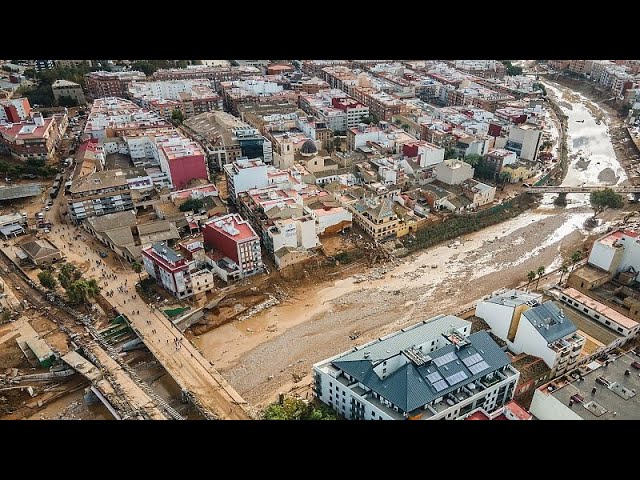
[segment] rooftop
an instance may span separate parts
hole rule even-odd
[[[562,290],[562,293],[582,303],[598,313],[607,317],[627,329],[631,329],[638,325],[638,322],[629,318],[610,307],[586,295],[571,287]]]
[[[640,235],[640,233],[635,232],[628,230],[617,230],[606,235],[598,240],[598,242],[607,245],[613,246],[616,242],[620,240],[624,237],[638,238]]]
[[[239,215],[234,213],[229,214],[218,217],[214,217],[205,223],[205,228],[213,229],[232,239],[237,242],[254,239],[259,239],[250,224]]]
[[[575,403],[570,407],[571,411],[585,420],[640,420],[640,395],[635,394],[640,388],[640,378],[634,369],[630,367],[631,362],[640,360],[632,354],[626,354],[616,358],[612,363],[605,366],[600,362],[594,361],[588,365],[592,370],[583,375],[584,381],[574,381],[550,393],[565,406],[568,406],[571,398],[579,400],[576,395],[580,396],[583,400]],[[630,370],[631,375],[625,375],[625,370]],[[592,394],[592,388],[596,388],[596,393]]]
[[[42,193],[42,188],[40,184],[32,184],[26,184],[6,186],[0,186],[0,201],[21,198],[37,196]]]
[[[570,319],[566,317],[562,309],[558,307],[553,301],[547,301],[542,304],[529,309],[522,314],[536,329],[545,339],[549,343],[553,342],[570,334],[576,332],[577,328]]]
[[[511,289],[494,295],[485,301],[498,304],[515,307],[525,304],[534,305],[541,303],[542,298],[542,294],[513,289]]]
[[[96,172],[74,179],[70,191],[71,194],[76,194],[93,191],[124,186],[128,185],[126,176],[122,170],[106,170],[104,171]]]

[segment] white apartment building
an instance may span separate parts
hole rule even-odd
[[[473,178],[474,172],[474,168],[466,162],[456,159],[448,159],[435,165],[436,178],[447,185],[454,185],[462,183]]]
[[[454,419],[463,418],[480,408],[490,412],[505,405],[513,396],[519,373],[511,364],[510,359],[491,338],[487,332],[482,331],[469,335],[472,323],[450,315],[440,315],[317,363],[313,366],[314,376],[314,393],[318,399],[348,419],[385,420],[419,419],[424,420]]]
[[[238,194],[254,188],[263,188],[269,186],[269,181],[267,173],[269,166],[259,159],[250,159],[243,157],[234,162],[223,165],[229,198],[235,203]]]
[[[523,312],[513,344],[514,353],[525,353],[541,358],[551,370],[551,376],[557,376],[572,370],[576,368],[578,359],[586,341],[584,337],[577,333],[577,328],[573,323],[553,301],[548,301],[540,305],[531,308]]]
[[[295,217],[278,220],[274,220],[274,225],[268,228],[267,232],[268,238],[267,243],[274,253],[283,247],[287,247],[309,249],[317,247],[320,243],[317,232],[314,217],[308,214],[301,217]]]
[[[541,140],[542,135],[542,131],[525,124],[526,125],[512,126],[509,132],[508,140],[505,146],[505,149],[515,152],[521,159],[532,161],[536,161]]]
[[[635,272],[640,272],[640,234],[633,231],[620,229],[609,233],[595,241],[588,259],[588,264],[609,272],[614,276],[621,272],[629,271],[632,267]]]
[[[509,344],[514,340],[522,314],[525,310],[538,305],[542,302],[542,294],[512,289],[510,290],[501,290],[494,292],[490,298],[479,302],[476,307],[476,315],[487,323],[491,329],[492,333]]]

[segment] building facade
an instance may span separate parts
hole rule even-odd
[[[347,419],[381,420],[453,420],[466,417],[481,408],[488,412],[502,407],[512,399],[520,373],[512,367],[509,358],[491,338],[487,332],[482,331],[470,335],[471,323],[457,317],[441,315],[317,363],[313,365],[314,381],[313,389],[315,397]]]
[[[82,105],[86,104],[86,101],[83,90],[81,85],[67,80],[57,80],[51,85],[53,93],[56,102],[59,102],[61,97],[68,97],[71,99],[76,101],[78,105]]]
[[[85,75],[86,84],[87,90],[90,96],[95,99],[105,97],[119,97],[126,98],[128,94],[128,85],[133,81],[145,81],[146,75],[142,72],[137,71],[115,72],[98,71],[92,72]]]

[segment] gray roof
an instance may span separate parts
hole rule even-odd
[[[332,362],[333,366],[343,371],[386,399],[405,412],[411,412],[489,373],[497,370],[511,363],[510,359],[491,338],[485,330],[468,336],[465,343],[458,350],[452,343],[429,354],[431,359],[420,366],[409,360],[383,380],[373,369],[378,364],[370,359],[359,359],[349,360],[337,359]],[[447,358],[452,359],[444,364],[440,362]],[[398,355],[407,355],[403,352]]]
[[[157,242],[152,245],[153,250],[160,255],[165,257],[170,261],[175,263],[179,261],[183,258],[177,254],[174,250],[169,247],[163,242]]]
[[[24,184],[20,185],[5,186],[0,187],[0,200],[6,200],[36,196],[42,194],[42,188],[40,184]]]
[[[59,250],[52,243],[45,239],[39,239],[37,240],[27,241],[19,245],[31,258],[36,259],[44,258],[48,256],[58,254]]]
[[[531,302],[532,305],[534,301],[539,303],[542,297],[542,294],[533,293],[529,293],[521,290],[511,289],[487,299],[486,301],[492,303],[515,307]]]
[[[86,220],[96,232],[103,233],[108,231],[125,227],[131,227],[136,225],[137,219],[135,210],[125,210],[127,211],[116,212],[100,216],[90,217]]]
[[[420,345],[428,341],[453,328],[460,329],[472,323],[452,315],[440,315],[415,325],[405,328],[386,337],[383,337],[367,344],[358,347],[353,351],[342,355],[338,360],[346,360],[350,361],[364,359],[364,352],[369,353],[368,361],[374,361],[385,360],[394,356],[402,351],[415,345]]]
[[[545,339],[549,343],[553,342],[577,331],[576,327],[570,319],[563,314],[561,309],[552,301],[548,301],[540,305],[532,308],[524,312],[523,315],[536,329]]]

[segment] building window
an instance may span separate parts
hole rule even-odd
[[[600,316],[597,314],[594,315],[594,316],[596,319],[600,319]]]
[[[619,332],[623,332],[623,328],[622,327],[618,327],[617,330]]]
[[[583,308],[583,311],[586,313],[588,313],[588,309],[587,308]]]

